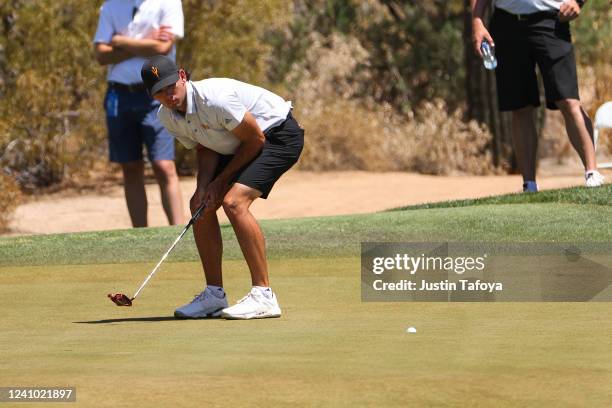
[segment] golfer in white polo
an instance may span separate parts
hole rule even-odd
[[[263,232],[249,209],[254,200],[260,197],[265,199],[280,176],[297,162],[303,147],[304,132],[291,114],[291,103],[265,89],[229,78],[212,78],[194,82],[190,81],[186,72],[165,56],[154,56],[142,65],[141,75],[150,95],[161,103],[157,116],[167,130],[187,148],[196,148],[198,164],[197,186],[190,203],[192,214],[204,203],[206,209],[194,225],[194,236],[205,274],[206,288],[190,302],[174,311],[177,318],[199,318],[220,316],[231,319],[243,319],[280,317],[281,311],[275,294],[270,287]],[[222,279],[222,239],[216,211],[221,205],[229,218],[250,271],[252,284],[252,290],[234,306],[228,307]]]

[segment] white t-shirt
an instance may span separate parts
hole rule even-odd
[[[145,38],[150,31],[157,29],[163,25],[169,25],[174,36],[181,39],[184,35],[184,20],[181,0],[108,0],[101,7],[97,30],[93,39],[93,43],[111,43],[112,36],[116,34],[128,36],[137,39]],[[140,70],[146,58],[135,57],[116,64],[109,64],[108,69],[107,80],[127,84],[136,84],[142,82]],[[174,45],[168,56],[175,60],[176,49]]]
[[[247,111],[251,113],[262,131],[269,129],[285,121],[291,108],[291,102],[287,101],[266,89],[228,78],[212,78],[195,82],[188,81],[186,85],[186,116],[160,105],[158,112],[158,117],[167,130],[189,150],[199,144],[224,155],[233,154],[242,142],[230,132],[241,123]]]
[[[561,5],[568,0],[494,0],[494,7],[500,8],[514,14],[529,14],[541,11],[550,11],[559,10]]]

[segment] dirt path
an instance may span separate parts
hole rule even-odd
[[[253,212],[259,219],[267,219],[363,213],[374,212],[405,205],[454,199],[473,198],[515,192],[520,189],[521,181],[520,176],[459,176],[443,177],[404,173],[375,173],[355,171],[322,173],[291,171],[278,182],[268,200],[257,200],[253,206]],[[102,196],[89,194],[67,197],[62,193],[53,194],[25,204],[17,209],[13,218],[10,235],[59,233],[130,228],[131,225],[124,200],[122,187],[118,185]],[[554,171],[542,172],[538,182],[542,190],[583,184],[583,179],[578,168],[560,174]],[[151,184],[146,187],[149,199],[149,222],[151,226],[162,226],[167,224],[161,205],[157,185]],[[196,181],[192,178],[181,181],[185,210]],[[225,215],[220,211],[220,220],[225,221]]]

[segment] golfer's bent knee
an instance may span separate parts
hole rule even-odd
[[[245,212],[248,208],[247,202],[238,198],[234,196],[229,196],[229,195],[224,198],[222,205],[227,216],[229,217],[233,216],[237,216]]]

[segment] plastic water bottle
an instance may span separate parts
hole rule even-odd
[[[483,58],[484,67],[489,70],[494,70],[497,66],[497,60],[494,54],[494,49],[490,45],[488,41],[484,40],[481,44],[481,50]]]

